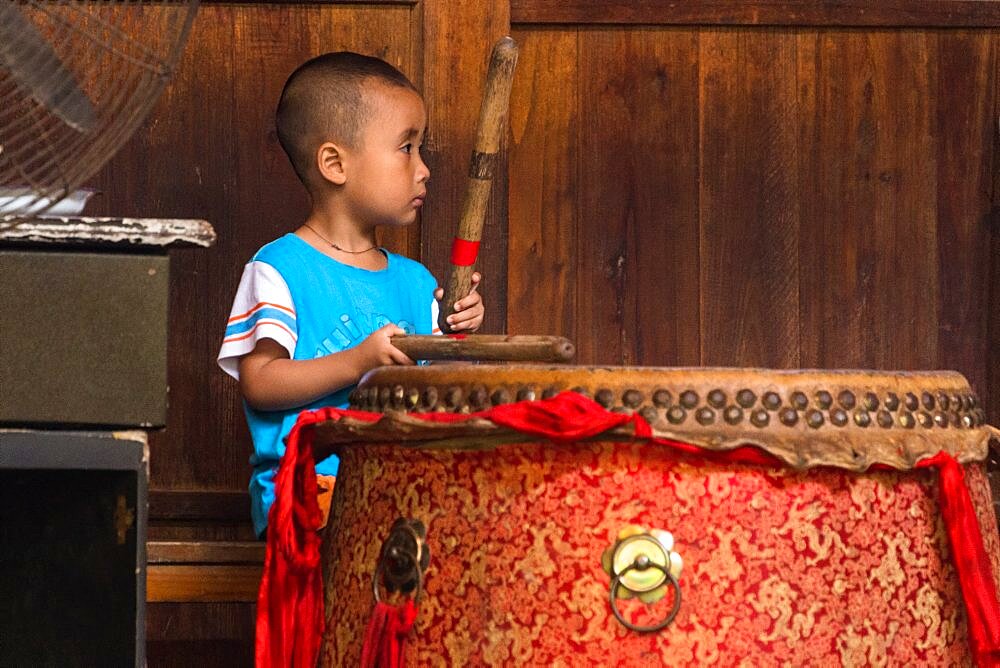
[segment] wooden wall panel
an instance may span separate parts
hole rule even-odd
[[[698,338],[697,322],[682,310],[685,303],[697,295],[698,248],[697,243],[697,121],[693,104],[697,87],[695,56],[696,37],[691,32],[631,31],[581,31],[578,70],[580,96],[578,206],[577,309],[579,362],[607,364],[670,364],[695,363]]]
[[[511,137],[510,162],[518,166],[509,172],[510,220],[517,223],[510,231],[508,257],[517,262],[515,270],[508,273],[508,292],[507,330],[513,333],[547,333],[577,340],[577,242],[579,177],[581,156],[576,138],[580,129],[579,100],[576,60],[579,38],[576,31],[522,31],[514,34],[519,46],[519,60],[511,95]]]
[[[788,367],[799,366],[798,306],[799,302],[799,192],[795,180],[798,164],[795,34],[765,30],[750,31],[706,30],[701,34],[700,61],[701,82],[700,109],[700,242],[702,257],[699,286],[702,327],[701,362],[706,365]]]
[[[972,384],[993,399],[993,405],[1000,409],[1000,387],[988,385],[988,366],[1000,367],[1000,346],[992,346],[993,360],[987,337],[988,313],[1000,310],[1000,291],[990,300],[990,262],[1000,271],[1000,253],[991,254],[989,241],[992,180],[997,175],[995,142],[1000,132],[1000,97],[996,80],[1000,67],[1000,38],[985,40],[976,33],[955,31],[937,33],[933,66],[936,71],[934,131],[938,145],[936,206],[939,291],[937,359],[941,367],[963,369]],[[954,96],[955,89],[965,92],[961,98]]]
[[[930,64],[933,41],[926,33],[884,32],[880,33],[829,33],[817,35],[814,64],[817,85],[813,141],[802,148],[811,158],[803,171],[801,191],[816,199],[803,226],[802,270],[805,274],[802,303],[804,360],[805,366],[853,366],[888,369],[937,368],[937,310],[938,296],[936,215],[937,157],[931,130],[936,101]]]
[[[509,7],[506,1],[484,0],[475,3],[425,2],[423,6],[424,74],[430,127],[425,146],[432,175],[428,187],[428,198],[423,208],[421,232],[421,258],[442,285],[448,282],[452,241],[457,232],[490,54],[494,43],[509,33]],[[504,331],[507,306],[507,186],[505,178],[494,178],[482,238],[481,252],[476,267],[484,276],[481,291],[486,309],[482,333],[499,333]],[[496,174],[506,174],[505,146],[502,146]]]
[[[580,363],[618,363],[905,369],[953,368],[965,373],[996,415],[1000,410],[996,345],[999,263],[995,236],[998,93],[998,30],[876,29],[550,25],[527,23],[514,26],[530,69],[519,71],[514,93],[509,276],[510,332],[538,331],[536,323],[550,323],[562,333],[575,332]],[[523,2],[513,4],[515,20],[525,8],[546,4]],[[562,296],[556,292],[565,280],[577,288]],[[575,277],[565,267],[575,247]]]
[[[994,0],[827,0],[820,2],[815,0],[694,0],[687,2],[672,0],[510,0],[512,20],[514,24],[613,24],[626,25],[645,24],[668,25],[736,25],[912,27],[1000,27],[1000,2]]]

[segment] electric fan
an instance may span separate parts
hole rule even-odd
[[[142,123],[166,85],[179,58],[197,10],[198,0],[0,0],[0,229],[17,225],[17,217],[58,211],[60,202],[83,207],[79,186],[100,169]]]

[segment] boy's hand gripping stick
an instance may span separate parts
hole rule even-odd
[[[504,133],[514,69],[517,58],[517,47],[513,39],[508,36],[501,39],[494,45],[489,66],[469,173],[469,178],[457,234],[453,244],[451,260],[453,267],[440,309],[439,328],[447,334],[452,331],[447,322],[447,317],[454,313],[454,303],[468,294],[471,288],[471,279],[481,237],[501,137]]]

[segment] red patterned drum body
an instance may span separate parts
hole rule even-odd
[[[372,578],[389,528],[397,518],[415,518],[425,525],[430,562],[422,582],[418,618],[405,646],[408,665],[795,665],[968,665],[970,660],[965,609],[940,511],[936,470],[912,468],[918,460],[944,449],[961,461],[994,573],[1000,573],[1000,542],[983,465],[989,436],[982,412],[963,377],[952,373],[902,374],[712,370],[444,366],[378,370],[366,377],[355,398],[357,409],[387,411],[387,417],[374,424],[348,419],[319,426],[320,450],[335,451],[342,460],[324,550],[327,622],[320,665],[356,665],[373,600]],[[479,420],[426,423],[413,412],[478,412],[509,402],[538,400],[565,390],[580,391],[612,411],[642,414],[660,439],[697,445],[710,454],[706,457],[633,437],[631,425],[580,441],[556,443]],[[628,575],[610,563],[637,534],[669,543],[666,561],[642,574],[629,565],[640,586],[611,590],[611,577]],[[774,458],[771,464],[738,463],[717,455],[749,444]],[[678,603],[676,614],[662,630],[636,631],[669,617]],[[643,594],[642,577],[661,585]]]

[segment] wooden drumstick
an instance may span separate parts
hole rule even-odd
[[[471,288],[471,279],[481,237],[494,169],[497,161],[500,141],[504,131],[514,70],[518,55],[516,43],[508,36],[498,41],[493,47],[477,129],[476,140],[471,160],[468,183],[457,234],[452,247],[452,270],[441,306],[438,323],[442,332],[452,332],[446,318],[454,312],[454,303],[468,294]]]
[[[514,361],[528,361],[562,363],[569,361],[575,354],[575,346],[564,337],[524,335],[516,336],[494,335],[448,336],[428,335],[392,336],[392,345],[414,360]]]

